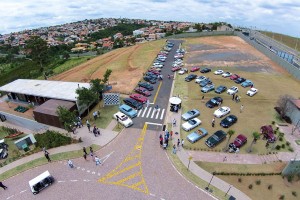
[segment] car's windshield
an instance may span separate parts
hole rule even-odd
[[[188,114],[193,115],[195,114],[195,111],[191,110],[192,111],[188,111]]]
[[[229,117],[228,116],[227,121],[232,122],[233,120],[233,118]]]
[[[193,125],[197,123],[196,122],[193,118],[192,120],[189,120],[189,124]]]
[[[125,115],[122,115],[118,118],[121,119],[123,121],[127,120],[129,118]]]

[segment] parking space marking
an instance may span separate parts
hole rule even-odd
[[[13,195],[10,196],[5,199],[9,199],[15,196]]]
[[[24,190],[20,192],[20,194],[27,191],[28,190]]]
[[[160,119],[162,120],[164,115],[165,109],[163,109],[161,115]]]
[[[148,112],[146,118],[148,118],[150,113],[152,109],[152,107],[150,107]]]
[[[145,114],[148,108],[149,107],[146,107],[142,115],[143,118]],[[142,112],[142,109],[141,110]]]

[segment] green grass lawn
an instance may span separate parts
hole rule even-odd
[[[201,101],[202,96],[201,87],[193,81],[188,83],[184,81],[185,75],[177,75],[176,80],[174,95],[180,94],[183,99],[183,113],[191,109],[195,108],[199,109],[201,113],[200,118],[202,122],[201,126],[208,130],[209,135],[220,129],[224,130],[226,132],[230,129],[235,130],[235,135],[232,136],[231,141],[239,134],[245,134],[248,138],[248,143],[240,150],[244,154],[252,141],[252,134],[255,130],[259,132],[261,126],[268,124],[275,120],[276,112],[274,109],[276,102],[280,95],[289,94],[297,98],[299,97],[299,82],[289,76],[266,73],[258,73],[242,71],[237,68],[229,68],[223,67],[217,68],[215,67],[211,70],[221,69],[235,73],[253,81],[256,87],[259,91],[255,96],[251,97],[247,96],[246,93],[249,88],[244,88],[234,82],[228,78],[224,78],[219,75],[215,75],[211,72],[204,75],[208,77],[212,80],[216,87],[220,85],[224,85],[228,87],[234,86],[238,86],[239,90],[238,95],[241,95],[241,102],[237,103],[233,101],[231,96],[225,93],[219,95],[212,91],[204,95],[205,102],[203,104]],[[231,108],[231,114],[238,116],[238,122],[228,129],[221,128],[220,123],[221,119],[216,118],[216,125],[213,129],[211,126],[211,122],[213,118],[213,113],[217,108],[210,109],[205,106],[205,104],[209,99],[214,97],[219,96],[223,98],[223,102],[222,106],[227,106]],[[208,136],[193,144],[187,142],[185,147],[193,149],[209,149],[204,143],[207,137]],[[253,147],[253,153],[267,153],[268,150],[265,147],[265,140],[259,140]],[[226,140],[213,149],[220,152],[226,145]],[[191,132],[186,132],[181,129],[181,137],[184,138]],[[281,145],[286,143],[284,139],[281,143],[279,140],[276,144]],[[244,108],[242,113],[240,113],[240,107],[243,103]],[[194,73],[198,75],[203,75],[199,72]],[[288,151],[285,147],[282,151]]]
[[[59,66],[58,66],[53,70],[54,74],[58,74],[68,70],[80,64],[85,62],[89,59],[93,57],[94,56],[85,56],[83,57],[76,57],[68,59],[65,63]]]

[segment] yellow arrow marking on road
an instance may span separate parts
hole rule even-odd
[[[156,93],[154,98],[153,103],[155,104],[158,94],[160,90],[161,84],[162,86],[162,80],[159,85]]]
[[[105,184],[109,184],[123,186],[142,192],[146,194],[149,194],[148,188],[143,175],[142,170],[142,164],[141,159],[143,143],[147,128],[147,123],[146,125],[145,123],[140,136],[138,139],[136,144],[133,149],[126,157],[118,166],[103,177],[98,180],[100,182]]]

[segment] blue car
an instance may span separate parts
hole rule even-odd
[[[253,82],[249,80],[244,81],[241,85],[243,87],[248,87],[253,85]]]
[[[198,130],[191,133],[187,136],[187,140],[192,143],[195,143],[196,142],[207,135],[208,135],[208,134],[207,130],[203,128],[199,128]]]
[[[125,104],[124,104],[120,106],[119,105],[119,110],[123,113],[130,117],[131,118],[133,118],[137,116],[137,111],[132,108],[129,106]]]

